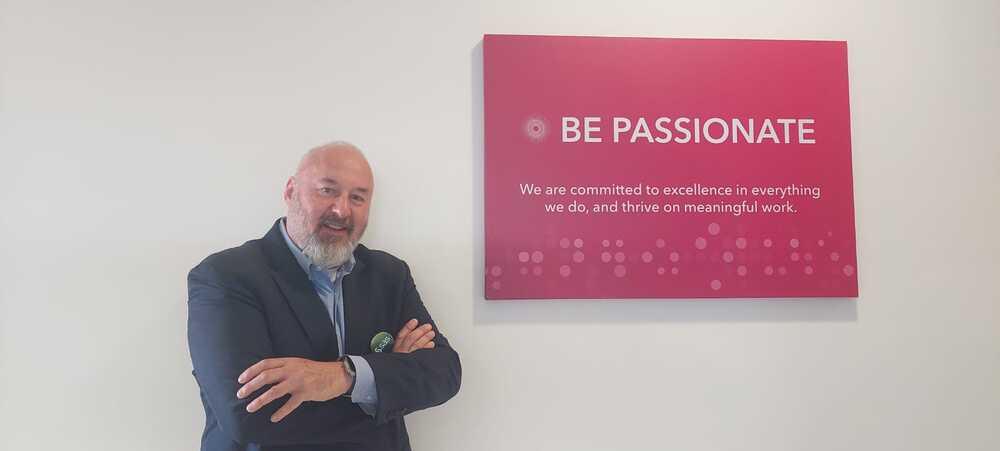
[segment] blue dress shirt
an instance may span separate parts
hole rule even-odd
[[[334,326],[341,356],[343,356],[345,348],[344,344],[345,328],[343,308],[343,278],[352,272],[355,264],[355,257],[351,255],[350,260],[336,269],[331,280],[331,275],[329,271],[314,264],[309,257],[305,256],[296,244],[292,241],[287,232],[284,218],[280,223],[280,228],[287,245],[297,261],[308,276],[320,298],[326,307]],[[373,371],[367,361],[363,357],[348,355],[356,371],[354,388],[350,394],[352,401],[360,407],[367,414],[374,417],[378,400]]]

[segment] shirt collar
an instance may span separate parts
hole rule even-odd
[[[322,268],[312,262],[312,260],[307,256],[301,250],[288,235],[285,224],[285,217],[280,222],[280,229],[287,246],[292,253],[296,260],[312,281],[313,274],[319,273],[327,275],[329,277],[334,274],[338,277],[342,277],[350,274],[354,267],[356,262],[354,255],[350,256],[349,260],[333,271]]]

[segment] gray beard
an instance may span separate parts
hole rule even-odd
[[[331,279],[333,275],[331,270],[337,268],[348,261],[359,243],[351,239],[349,233],[343,241],[335,242],[328,244],[323,242],[315,232],[307,232],[303,243],[299,243],[302,248],[302,252],[316,265],[331,273]],[[308,226],[304,220],[304,214],[301,210],[301,205],[296,197],[293,201],[286,221],[294,221],[299,230],[308,231]]]
[[[306,236],[302,250],[303,254],[307,256],[314,264],[331,272],[345,263],[350,259],[358,243],[348,238],[341,242],[337,242],[329,244],[323,243],[315,234],[311,233]]]

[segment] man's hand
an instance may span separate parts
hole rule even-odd
[[[433,349],[435,345],[433,341],[435,334],[430,323],[426,323],[417,328],[418,323],[418,319],[410,319],[399,332],[393,345],[392,352],[403,353],[408,353],[420,349]]]
[[[263,360],[245,370],[238,378],[238,382],[244,385],[237,391],[237,398],[244,399],[268,384],[272,387],[253,400],[247,407],[247,411],[253,413],[273,401],[291,393],[290,399],[272,415],[271,422],[279,422],[305,401],[327,401],[343,394],[350,388],[352,381],[343,362],[321,362],[298,358],[274,358]]]

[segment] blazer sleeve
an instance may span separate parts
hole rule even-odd
[[[436,334],[434,339],[435,347],[431,349],[423,349],[404,354],[388,352],[368,354],[364,356],[373,370],[378,398],[375,420],[380,425],[412,412],[442,404],[459,392],[461,381],[461,366],[459,356],[434,322],[421,300],[408,266],[403,262],[403,283],[401,293],[401,316],[397,329],[410,319],[417,318],[420,324],[431,323]]]
[[[246,407],[256,396],[265,392],[269,385],[241,400],[235,396],[239,386],[237,378],[245,369],[263,359],[275,357],[262,304],[246,287],[230,277],[224,277],[209,264],[203,263],[190,272],[188,278],[188,341],[196,379],[220,427],[236,442],[241,444],[254,443],[267,446],[326,444],[340,443],[370,432],[375,426],[374,421],[346,398],[337,398],[324,402],[306,402],[278,423],[272,423],[269,418],[288,399],[288,395],[272,402],[255,413],[247,413]]]

